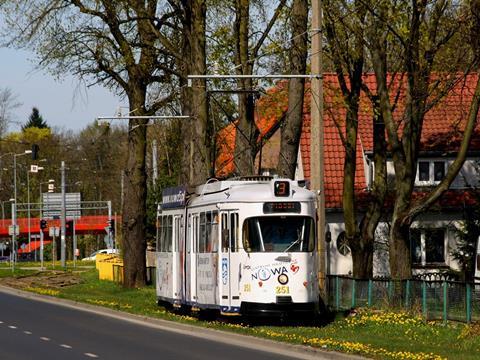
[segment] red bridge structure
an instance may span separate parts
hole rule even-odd
[[[109,217],[106,215],[99,215],[95,216],[82,216],[74,220],[74,224],[75,234],[79,235],[88,234],[106,234],[105,228],[109,226]],[[17,218],[17,223],[20,233],[19,238],[28,236],[28,230],[29,218]],[[0,221],[0,238],[4,238],[9,237],[9,228],[12,224],[12,219],[5,219]],[[40,227],[40,219],[38,218],[30,218],[30,234],[39,234],[41,230]],[[45,239],[49,239],[49,227],[60,227],[60,219],[55,219],[53,220],[47,220],[47,227],[43,231]],[[115,217],[110,217],[115,221],[120,220],[119,216]]]

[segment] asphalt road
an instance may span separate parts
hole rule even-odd
[[[265,351],[265,347],[259,346],[263,351],[255,350],[255,342],[247,342],[242,346],[229,344],[229,340],[222,339],[222,333],[218,333],[219,342],[215,341],[216,335],[205,338],[187,335],[177,329],[173,332],[77,309],[25,298],[0,292],[0,360],[43,360],[66,359],[70,360],[81,359],[158,359],[162,360],[173,359],[226,359],[231,360],[240,359],[244,360],[265,359],[279,360],[295,358],[295,353],[291,351],[283,355],[281,350],[276,349],[275,353]],[[323,358],[317,354],[311,354],[307,358],[313,355],[317,359]]]

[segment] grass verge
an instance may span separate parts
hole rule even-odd
[[[361,310],[347,316],[338,315],[333,321],[321,326],[248,326],[239,322],[209,321],[201,321],[192,316],[178,315],[156,305],[155,289],[151,286],[139,289],[126,289],[112,282],[98,280],[97,272],[92,269],[80,273],[81,280],[78,284],[57,288],[37,284],[24,286],[23,289],[38,293],[106,307],[130,313],[176,321],[220,330],[224,330],[297,344],[307,345],[324,349],[359,354],[370,358],[391,359],[480,359],[480,324],[472,324],[450,323],[446,326],[436,322],[425,322],[420,316],[400,311],[396,312]],[[7,269],[0,269],[0,277],[22,277],[30,275],[35,276],[41,273],[27,270],[17,270],[13,273]]]

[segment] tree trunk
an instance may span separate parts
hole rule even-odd
[[[254,104],[252,94],[240,93],[238,97],[239,101],[239,117],[236,129],[235,147],[234,154],[234,165],[236,175],[250,175],[254,173],[255,152],[253,150],[258,134],[254,120]],[[253,66],[249,61],[249,0],[235,0],[235,12],[236,16],[235,20],[234,29],[236,44],[235,62],[237,75],[252,75]],[[239,89],[244,90],[252,90],[252,79],[240,79],[237,81]]]
[[[241,176],[254,174],[256,140],[259,134],[254,121],[254,103],[252,94],[247,94],[239,94],[239,117],[236,130],[234,160],[235,174]],[[251,89],[252,87],[252,81],[249,79],[242,79],[240,87],[242,90]]]
[[[371,196],[367,210],[360,223],[360,243],[361,251],[365,251],[365,257],[368,262],[365,266],[364,272],[365,278],[373,278],[373,258],[374,252],[375,232],[383,213],[385,197],[387,189],[386,154],[385,130],[381,114],[378,110],[378,102],[376,96],[372,100],[374,108],[374,155],[374,179],[371,192]],[[368,252],[371,256],[367,256]]]
[[[182,126],[184,134],[183,158],[181,176],[181,181],[192,186],[204,183],[208,176],[211,165],[210,156],[210,144],[206,136],[208,117],[208,108],[206,92],[206,81],[202,79],[194,79],[191,88],[183,87],[181,92],[183,113],[190,116],[190,120],[185,120]],[[204,0],[187,1],[184,6],[183,26],[184,30],[184,42],[182,51],[185,59],[181,64],[181,71],[184,77],[182,83],[186,86],[186,76],[190,74],[202,75],[206,74],[205,29],[206,7]]]
[[[365,278],[372,273],[373,245],[372,239],[363,239],[358,225],[357,212],[357,204],[355,194],[356,161],[357,153],[358,113],[362,81],[364,58],[364,26],[366,9],[362,1],[356,1],[345,8],[334,1],[327,1],[326,5],[329,10],[326,16],[326,32],[335,70],[346,108],[345,124],[336,124],[345,149],[343,187],[343,204],[345,228],[345,236],[352,253],[353,271],[353,276],[357,278]],[[355,9],[348,25],[342,25],[335,16]],[[352,43],[350,48],[350,41],[344,38],[346,33],[351,33]],[[348,26],[348,31],[343,28]]]
[[[412,274],[411,271],[411,256],[409,235],[410,223],[404,223],[404,219],[395,212],[392,218],[392,224],[390,232],[389,247],[389,257],[391,278],[395,280],[401,280],[410,279]]]
[[[146,241],[145,237],[146,225],[146,192],[147,186],[145,168],[146,142],[146,120],[141,120],[131,119],[129,122],[127,162],[125,172],[124,195],[123,212],[122,221],[124,261],[124,286],[129,288],[136,287],[143,287],[146,283]],[[136,88],[132,86],[132,91],[128,94],[129,98],[129,107],[132,115],[145,115],[144,109],[146,96],[146,87],[137,84]],[[132,85],[135,79],[132,79]]]
[[[189,180],[190,185],[198,185],[206,181],[209,175],[209,170],[212,165],[210,159],[210,143],[206,136],[208,117],[208,108],[206,92],[206,80],[197,79],[193,81],[191,99],[193,110],[193,117],[190,122],[193,131],[192,136],[194,146],[191,158],[192,173]],[[193,74],[206,75],[206,7],[205,0],[192,0],[191,63],[191,69]]]
[[[280,155],[278,167],[278,172],[281,176],[293,179],[295,176],[303,116],[303,108],[305,79],[290,79],[288,91],[288,109],[285,122],[281,129],[281,136]],[[292,42],[290,52],[291,66],[291,74],[305,74],[306,69],[307,47],[307,38],[308,2],[305,0],[294,0],[291,13],[292,37]]]
[[[372,278],[373,274],[373,238],[368,239],[358,236],[352,240],[353,247],[350,245],[352,257],[352,269],[353,277],[357,279],[368,279]]]

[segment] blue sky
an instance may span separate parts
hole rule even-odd
[[[9,87],[17,96],[18,101],[23,104],[15,110],[13,120],[22,124],[27,121],[33,107],[37,107],[40,113],[50,126],[77,131],[92,123],[97,116],[114,115],[118,106],[123,105],[119,98],[101,86],[95,86],[88,89],[75,78],[68,75],[62,77],[63,81],[58,81],[46,72],[37,70],[32,62],[34,55],[26,51],[0,48],[0,88]],[[11,131],[19,129],[19,125],[12,124],[9,129]]]

